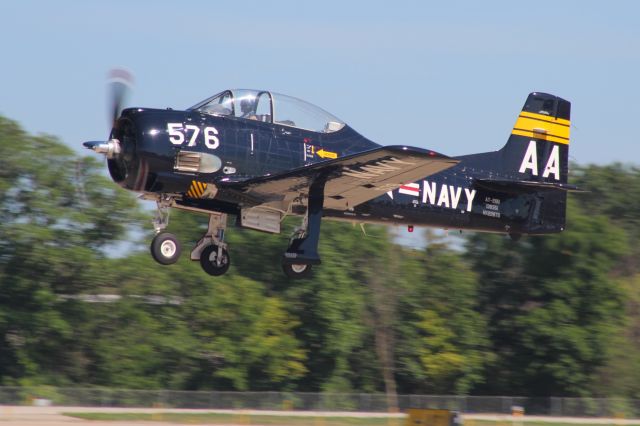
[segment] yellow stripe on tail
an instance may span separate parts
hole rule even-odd
[[[522,111],[519,116],[513,129],[512,134],[532,138],[546,140],[552,142],[564,144],[569,144],[570,130],[570,121],[562,118],[556,118],[542,114]]]

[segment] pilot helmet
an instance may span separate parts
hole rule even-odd
[[[252,99],[250,98],[244,98],[240,100],[240,108],[243,115],[251,114],[254,113],[254,103]]]

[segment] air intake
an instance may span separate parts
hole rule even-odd
[[[177,153],[174,169],[181,172],[194,173],[213,173],[221,169],[222,163],[219,157],[211,154],[197,152],[181,151]]]

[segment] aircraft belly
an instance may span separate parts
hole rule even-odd
[[[532,211],[536,201],[532,195],[517,195],[493,192],[471,187],[457,187],[454,180],[449,175],[447,179],[433,179],[433,185],[428,181],[420,184],[406,184],[397,190],[371,200],[346,211],[337,209],[325,209],[325,216],[358,222],[426,226],[450,229],[465,229],[489,232],[518,233],[530,233]]]
[[[505,228],[507,221],[503,219],[490,218],[472,213],[454,213],[448,212],[441,208],[434,207],[400,209],[393,207],[372,205],[365,214],[356,210],[350,211],[326,209],[324,213],[327,218],[336,219],[349,222],[393,225],[408,225],[430,227],[457,230],[464,230],[505,233],[510,232],[516,232],[527,233],[526,228],[518,224],[512,224]]]

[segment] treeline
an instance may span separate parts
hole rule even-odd
[[[188,248],[206,229],[206,216],[173,212],[169,229],[181,237],[187,252],[178,264],[163,268],[148,256],[151,212],[143,210],[132,195],[116,187],[104,174],[102,162],[77,155],[53,137],[28,135],[14,122],[0,117],[0,385],[102,386],[132,388],[365,392],[410,393],[640,397],[640,249],[635,243],[640,233],[640,170],[620,165],[573,167],[574,182],[591,192],[570,196],[567,231],[559,235],[513,241],[498,235],[469,234],[463,245],[452,246],[426,230],[427,248],[419,251],[400,246],[387,228],[367,226],[367,236],[349,224],[324,221],[320,249],[324,263],[309,280],[289,282],[280,271],[280,257],[289,235],[273,236],[231,227],[228,234],[233,265],[227,275],[213,279],[188,260]],[[106,294],[122,296],[108,303],[90,303],[85,296]]]

